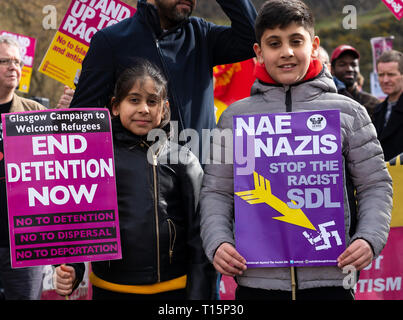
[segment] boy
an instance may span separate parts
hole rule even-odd
[[[310,267],[296,268],[296,299],[354,299],[353,290],[343,288],[343,279],[347,276],[341,269],[350,264],[358,271],[364,268],[380,253],[386,242],[389,230],[390,216],[392,205],[392,188],[391,179],[386,168],[381,147],[376,137],[376,132],[364,107],[353,100],[338,94],[331,76],[316,58],[320,39],[314,35],[314,21],[310,9],[301,1],[272,0],[265,3],[260,10],[255,25],[256,37],[259,42],[254,47],[258,62],[255,72],[258,79],[253,85],[250,97],[232,104],[222,115],[218,124],[218,129],[232,128],[233,115],[308,111],[326,109],[340,109],[341,138],[344,168],[344,197],[346,241],[347,249],[337,258],[338,266]],[[220,164],[206,164],[201,196],[201,234],[205,251],[217,270],[225,275],[236,276],[237,286],[236,299],[290,299],[292,290],[290,268],[246,268],[246,260],[236,251],[233,230],[234,195],[233,164],[224,164],[221,160]],[[221,145],[222,154],[228,146]]]

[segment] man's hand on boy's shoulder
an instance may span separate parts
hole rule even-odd
[[[363,269],[371,263],[373,259],[374,255],[372,248],[366,240],[362,239],[357,239],[348,246],[348,247],[337,259],[339,269],[349,265],[353,266],[358,272]]]

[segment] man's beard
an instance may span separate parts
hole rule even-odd
[[[353,86],[355,85],[353,84],[355,84],[357,80],[357,76],[355,74],[354,78],[350,78],[346,79],[344,78],[343,82],[344,82],[347,88],[349,88]]]
[[[188,1],[191,5],[191,6],[190,10],[180,10],[176,7],[178,3],[176,3],[172,6],[167,6],[164,4],[164,0],[155,0],[156,5],[159,11],[159,14],[163,16],[165,19],[169,20],[172,24],[173,25],[180,23],[191,15],[194,7],[194,2],[191,0]]]

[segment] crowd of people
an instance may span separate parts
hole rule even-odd
[[[346,231],[346,249],[338,258],[336,266],[297,268],[296,299],[314,300],[319,299],[354,300],[354,291],[343,287],[343,266],[352,265],[358,273],[380,254],[388,238],[392,206],[392,180],[384,163],[402,153],[400,115],[403,105],[403,54],[394,50],[383,53],[376,63],[380,85],[387,98],[382,102],[360,88],[359,53],[353,46],[342,44],[328,56],[315,33],[314,19],[310,8],[301,0],[267,0],[257,13],[250,0],[216,0],[231,21],[231,26],[220,26],[191,15],[197,1],[153,0],[139,0],[136,15],[115,25],[98,31],[94,36],[82,66],[82,70],[76,89],[66,88],[56,108],[107,107],[111,113],[122,251],[122,260],[93,262],[90,276],[95,300],[115,299],[154,300],[217,299],[220,275],[235,277],[237,284],[236,299],[286,300],[291,298],[291,276],[287,268],[247,268],[246,259],[236,250],[234,235],[234,175],[233,164],[197,158],[191,151],[169,139],[173,121],[177,121],[179,131],[190,128],[196,130],[201,138],[203,129],[219,129],[213,132],[219,137],[223,130],[232,129],[234,115],[332,109],[340,110],[342,155],[344,162],[344,192]],[[11,269],[2,134],[0,130],[0,278],[6,299],[41,299],[42,267]],[[217,124],[215,119],[212,70],[214,66],[242,61],[254,57],[256,61],[254,74],[256,78],[249,97],[234,103],[223,112]],[[21,76],[22,63],[18,43],[6,37],[0,37],[0,113],[40,110],[45,106],[14,94]],[[85,264],[54,265],[54,284],[56,292],[63,296],[70,296],[84,278]],[[165,130],[167,139],[153,142],[147,140],[148,133],[155,128]],[[171,153],[183,155],[178,163],[158,164],[160,159]],[[147,160],[147,153],[152,148],[153,164]],[[222,144],[220,154],[227,151],[228,145]]]

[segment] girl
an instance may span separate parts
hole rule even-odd
[[[112,102],[112,121],[122,252],[122,260],[93,262],[90,277],[93,288],[93,299],[210,299],[213,293],[214,270],[206,258],[201,245],[197,207],[203,172],[197,158],[188,150],[169,141],[170,124],[170,114],[167,96],[167,83],[160,70],[146,60],[138,60],[133,67],[124,71],[117,81]],[[55,290],[61,295],[69,295],[78,285],[82,278],[85,264],[61,265],[55,269]],[[154,127],[166,131],[165,139],[160,137],[158,142],[151,143],[147,141],[147,135]],[[180,160],[175,164],[161,162],[170,159]],[[151,154],[151,162],[147,160],[147,153]]]

